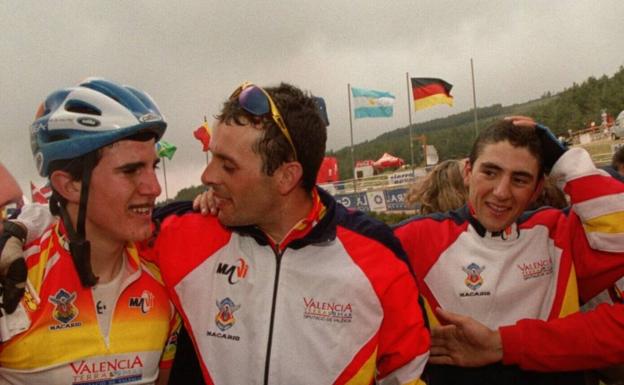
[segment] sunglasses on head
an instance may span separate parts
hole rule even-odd
[[[276,105],[269,94],[262,88],[253,84],[254,83],[245,82],[234,91],[230,97],[230,100],[237,98],[240,105],[245,111],[255,116],[263,116],[269,114],[291,146],[296,161],[297,159],[297,152],[287,127]]]

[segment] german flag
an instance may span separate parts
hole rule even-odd
[[[411,78],[412,89],[414,105],[414,109],[417,110],[428,108],[438,104],[446,104],[452,107],[453,103],[453,97],[449,94],[453,86],[442,79],[434,78]]]

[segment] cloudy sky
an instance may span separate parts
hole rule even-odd
[[[408,123],[406,77],[440,77],[454,85],[455,107],[439,106],[411,115],[415,124],[472,108],[470,58],[474,60],[477,102],[479,106],[516,103],[538,97],[548,90],[557,92],[590,76],[612,75],[624,62],[624,1],[511,0],[471,1],[442,0],[346,1],[338,0],[198,1],[55,1],[5,0],[0,6],[0,161],[12,171],[28,196],[29,181],[43,182],[35,170],[28,139],[28,129],[38,105],[53,90],[70,86],[89,76],[104,77],[145,90],[156,100],[170,125],[164,139],[178,146],[178,153],[166,165],[169,197],[173,197],[179,189],[197,184],[206,159],[192,133],[205,116],[212,117],[232,90],[245,79],[265,86],[288,81],[326,99],[330,120],[328,148],[337,150],[350,144],[347,85],[392,92],[397,97],[394,118],[354,121],[354,141],[358,143]]]

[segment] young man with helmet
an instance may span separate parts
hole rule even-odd
[[[39,108],[31,128],[31,146],[40,175],[49,178],[53,191],[50,203],[51,211],[60,217],[38,238],[27,244],[25,251],[28,274],[26,294],[15,312],[0,317],[0,381],[15,384],[121,383],[132,384],[166,384],[179,322],[156,267],[140,258],[134,242],[146,239],[152,231],[151,215],[155,200],[161,191],[155,172],[158,161],[154,144],[165,133],[166,123],[152,99],[142,91],[101,79],[89,78],[75,87],[59,90],[49,95]]]

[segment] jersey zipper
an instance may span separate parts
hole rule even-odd
[[[276,257],[276,273],[274,282],[274,286],[270,318],[269,333],[266,356],[265,358],[264,385],[268,385],[269,381],[269,374],[271,354],[274,323],[276,303],[278,286],[280,271],[281,262],[284,251],[279,252],[279,245],[276,245],[273,250]]]

